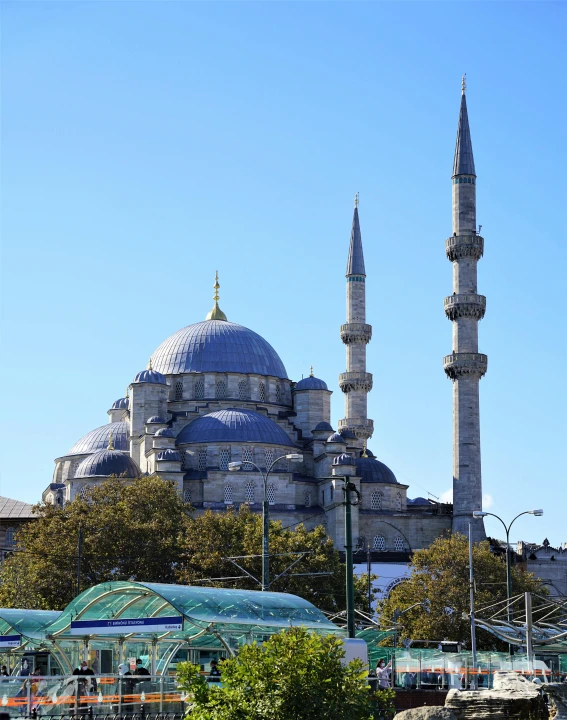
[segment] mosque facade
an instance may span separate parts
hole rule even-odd
[[[43,494],[44,501],[61,505],[114,475],[127,482],[141,476],[158,476],[173,481],[184,498],[199,514],[208,509],[219,512],[246,504],[260,513],[264,494],[263,474],[269,471],[266,486],[271,518],[291,527],[302,522],[309,529],[323,524],[339,549],[344,546],[343,475],[348,475],[360,492],[360,503],[352,508],[353,534],[359,545],[394,559],[426,546],[453,524],[453,507],[423,498],[407,498],[408,487],[367,447],[374,428],[367,412],[367,398],[374,381],[366,366],[366,348],[373,334],[366,316],[366,276],[357,197],[355,204],[346,269],[346,321],[339,329],[346,351],[346,370],[338,376],[346,410],[336,429],[331,426],[331,393],[325,381],[312,375],[294,383],[275,349],[257,333],[228,319],[220,308],[218,275],[215,284],[214,306],[204,321],[193,323],[170,336],[152,353],[148,366],[133,378],[126,397],[116,400],[108,410],[109,422],[87,433],[66,454],[56,458],[53,480]],[[447,315],[454,323],[458,343],[444,368],[454,385],[455,498],[461,498],[464,508],[455,508],[455,516],[467,520],[480,491],[478,383],[486,363],[476,350],[476,326],[479,315],[469,308],[476,298],[476,252],[466,252],[482,243],[466,214],[474,200],[474,173],[466,104],[462,99],[453,178],[454,216],[462,202],[464,219],[447,243],[457,248],[450,257],[458,271],[452,302],[459,310]],[[467,418],[463,397],[474,396],[473,418]],[[462,472],[469,463],[475,474]]]

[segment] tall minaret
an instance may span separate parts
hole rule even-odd
[[[444,370],[453,383],[453,531],[468,535],[468,524],[472,522],[473,538],[476,542],[486,537],[482,520],[473,520],[472,511],[482,509],[481,453],[480,448],[479,381],[487,369],[487,356],[478,352],[478,322],[485,314],[486,298],[477,294],[477,263],[483,254],[484,239],[476,232],[476,177],[467,111],[465,76],[463,76],[461,102],[452,179],[452,224],[453,234],[446,242],[446,255],[453,265],[453,294],[444,300],[445,315],[453,322],[453,353],[444,358]]]
[[[366,346],[371,339],[372,327],[366,323],[365,270],[358,211],[358,193],[355,197],[354,212],[346,274],[347,283],[346,290],[347,323],[341,326],[341,338],[346,345],[346,363],[347,371],[339,376],[339,384],[345,396],[345,418],[339,421],[339,432],[349,429],[357,439],[349,443],[362,448],[373,432],[373,421],[367,418],[367,394],[372,388],[372,375],[366,372]]]

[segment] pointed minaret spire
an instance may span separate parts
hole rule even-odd
[[[475,169],[468,117],[466,98],[466,73],[462,78],[462,91],[459,120],[453,168],[453,177],[464,175],[476,176]]]
[[[359,198],[359,193],[355,194],[354,211],[349,250],[347,265],[346,275],[360,275],[365,276],[365,269],[358,210]]]
[[[359,197],[357,192],[355,197],[354,212],[346,274],[347,284],[347,322],[341,326],[341,338],[346,346],[346,372],[339,375],[339,384],[345,396],[345,418],[339,421],[339,432],[350,431],[356,437],[350,442],[361,449],[364,441],[373,435],[373,421],[367,417],[367,395],[372,387],[372,375],[366,372],[366,346],[372,336],[372,327],[366,323],[366,304],[365,287],[366,277],[358,212]]]

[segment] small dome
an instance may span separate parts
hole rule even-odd
[[[144,383],[163,384],[167,384],[165,376],[161,373],[150,368],[142,371],[137,374],[134,379],[132,383]]]
[[[349,455],[344,453],[334,458],[333,463],[334,466],[343,465],[356,465],[356,460]]]
[[[293,447],[294,443],[282,428],[272,420],[265,416],[250,410],[232,408],[214,412],[200,417],[184,427],[177,438],[177,445],[192,443],[238,442],[252,442]]]
[[[350,439],[356,439],[356,435],[350,430],[346,428],[342,430],[340,430],[340,433],[345,440]]]
[[[133,459],[126,453],[121,451],[105,449],[97,452],[84,459],[78,466],[75,474],[75,478],[99,477],[107,477],[114,476],[126,478],[136,478],[141,475],[141,471]]]
[[[146,424],[166,424],[166,420],[159,416],[152,416],[146,420]]]
[[[174,438],[175,436],[174,432],[169,428],[160,428],[155,432],[154,437],[159,437]]]
[[[129,399],[128,397],[124,397],[117,400],[112,404],[111,408],[112,410],[117,409],[129,409]]]
[[[357,475],[361,477],[361,482],[366,483],[380,483],[399,484],[393,472],[383,463],[379,461],[367,450],[367,457],[361,457],[356,459]]]
[[[420,497],[418,497],[414,499],[407,499],[407,504],[425,506],[429,506],[431,503],[426,498]]]
[[[180,462],[182,458],[181,457],[181,453],[175,450],[171,449],[167,449],[158,453],[156,457],[156,461],[161,461]]]
[[[108,423],[91,431],[84,436],[68,451],[67,456],[73,455],[90,454],[107,448],[110,436],[112,435],[114,446],[116,450],[129,451],[129,443],[128,439],[129,429],[129,422],[118,422]]]
[[[319,422],[315,427],[313,430],[314,432],[321,431],[326,431],[333,432],[333,428],[332,427],[329,423],[325,422]]]
[[[340,434],[335,432],[330,436],[329,437],[326,442],[331,443],[337,443],[346,444],[346,442],[344,438]]]
[[[328,390],[327,384],[324,381],[313,376],[308,377],[303,379],[296,383],[295,388],[296,391],[301,390]]]

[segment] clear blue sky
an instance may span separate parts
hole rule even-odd
[[[368,318],[375,329],[367,360],[375,381],[368,408],[376,429],[369,447],[410,487],[409,496],[444,493],[452,486],[451,385],[442,371],[442,357],[451,351],[451,326],[443,312],[443,298],[452,292],[452,272],[443,247],[451,231],[451,173],[462,73],[467,72],[469,113],[478,179],[478,220],[483,226],[486,253],[479,265],[479,291],[487,296],[487,314],[480,327],[480,350],[489,355],[489,371],[480,384],[484,492],[492,497],[491,510],[508,519],[525,508],[544,507],[545,517],[518,520],[512,539],[567,541],[566,518],[565,128],[566,4],[549,2],[300,2],[20,2],[2,2],[2,426],[1,493],[34,503],[51,479],[54,463],[81,435],[107,421],[106,411],[167,335],[203,318],[212,305],[214,270],[221,272],[221,305],[230,319],[260,332],[278,350],[292,380],[308,373],[310,363],[333,391],[333,423],[343,416],[337,377],[346,365],[338,328],[345,318],[345,267],[355,191],[360,191],[360,213],[367,268]],[[488,522],[487,531],[498,535],[498,526]]]

